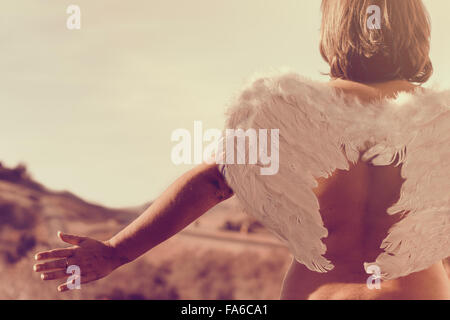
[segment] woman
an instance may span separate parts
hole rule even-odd
[[[427,81],[433,72],[429,54],[430,23],[421,0],[324,0],[322,4],[321,53],[330,66],[330,83],[316,83],[293,74],[261,78],[245,89],[231,109],[227,124],[227,128],[280,128],[279,150],[280,154],[279,173],[272,176],[257,175],[261,165],[203,164],[188,172],[177,180],[136,220],[108,241],[59,233],[61,240],[74,246],[38,253],[35,258],[40,261],[34,268],[46,280],[66,278],[65,268],[69,265],[80,265],[82,284],[104,277],[117,268],[133,260],[181,230],[215,205],[236,194],[247,212],[258,218],[288,244],[295,257],[284,281],[281,297],[287,299],[450,299],[450,284],[443,263],[448,253],[450,232],[448,183],[438,171],[429,171],[423,156],[437,151],[442,162],[427,165],[440,165],[443,173],[450,165],[434,139],[448,144],[450,139],[442,129],[450,125],[449,112],[450,94],[422,90],[419,85]],[[373,5],[380,9],[379,24],[372,27],[366,21],[373,18]],[[61,284],[57,290],[68,290],[68,284]],[[371,279],[368,270],[376,273]],[[399,97],[408,98],[402,103]]]

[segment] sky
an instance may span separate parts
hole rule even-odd
[[[171,151],[176,143],[170,140],[173,130],[183,128],[193,131],[194,121],[202,121],[204,129],[223,127],[224,111],[243,84],[256,72],[265,72],[275,68],[287,67],[313,79],[327,81],[320,73],[328,70],[318,51],[320,19],[320,0],[189,0],[133,0],[127,1],[105,0],[38,1],[16,0],[3,3],[0,13],[0,37],[2,44],[0,65],[0,161],[9,166],[24,162],[35,179],[54,190],[68,190],[90,201],[114,207],[125,207],[143,204],[155,198],[175,179],[193,166],[172,164]],[[433,27],[431,55],[436,71],[429,83],[437,83],[444,88],[450,88],[450,56],[449,25],[450,0],[424,0],[432,17]],[[72,3],[81,8],[81,28],[77,30],[66,29],[67,8]]]

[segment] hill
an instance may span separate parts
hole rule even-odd
[[[13,168],[6,168],[0,164],[0,284],[0,299],[269,299],[278,297],[282,279],[290,259],[288,252],[257,223],[241,213],[233,199],[216,207],[190,226],[183,232],[152,250],[134,262],[119,269],[106,278],[91,284],[82,285],[82,289],[62,294],[56,292],[56,285],[64,281],[42,282],[37,274],[32,271],[34,252],[66,246],[55,237],[58,230],[92,237],[103,240],[109,238],[137,217],[143,207],[124,209],[112,209],[87,202],[69,192],[56,192],[33,180],[23,165]]]

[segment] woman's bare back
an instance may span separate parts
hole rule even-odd
[[[375,166],[359,160],[349,171],[336,170],[332,176],[326,179],[318,179],[319,186],[314,190],[320,204],[320,214],[329,233],[324,243],[327,247],[326,257],[334,262],[335,268],[327,273],[317,273],[309,270],[304,266],[294,260],[285,278],[281,298],[288,299],[450,299],[450,282],[442,261],[425,270],[398,279],[380,282],[380,289],[369,289],[367,282],[369,275],[361,267],[365,261],[373,261],[381,253],[380,244],[386,236],[389,229],[401,217],[388,215],[385,211],[399,199],[401,186],[403,182],[400,172],[402,166]],[[349,95],[356,95],[363,101],[392,96],[398,91],[410,91],[416,87],[406,82],[398,81],[374,85],[365,85],[348,81],[336,80],[329,84]]]

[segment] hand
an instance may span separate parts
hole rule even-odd
[[[35,259],[39,261],[48,260],[52,260],[42,263],[35,264],[33,268],[35,272],[42,272],[41,277],[42,280],[51,280],[64,278],[68,278],[72,275],[66,273],[67,267],[74,264],[80,268],[81,278],[81,283],[88,283],[103,278],[124,263],[118,257],[114,248],[106,241],[105,242],[86,237],[66,234],[58,232],[58,237],[65,242],[73,245],[73,247],[56,249],[35,254]],[[67,282],[58,286],[57,290],[61,292],[69,290]]]

